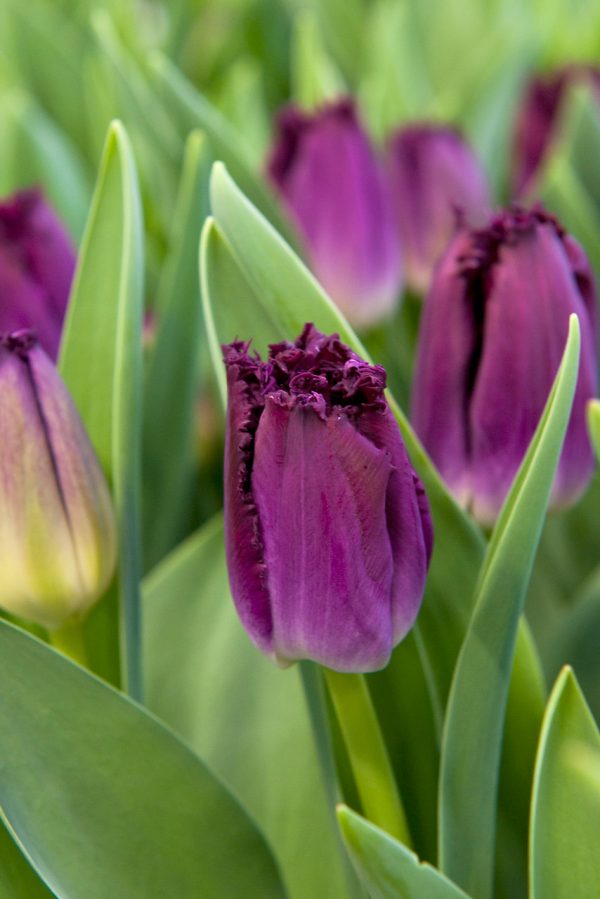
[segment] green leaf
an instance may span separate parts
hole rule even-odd
[[[557,132],[561,138],[551,147],[539,178],[539,185],[536,190],[548,208],[558,215],[562,223],[583,245],[596,271],[600,271],[600,177],[594,161],[600,152],[600,113],[593,88],[579,85],[570,89],[562,106],[563,111]]]
[[[600,400],[594,399],[588,403],[587,410],[587,418],[589,435],[596,455],[596,459],[600,461]]]
[[[317,17],[314,12],[308,9],[303,9],[297,14],[294,24],[292,51],[292,94],[298,104],[308,109],[318,106],[327,100],[346,92],[342,78],[327,55]]]
[[[532,802],[530,841],[530,899],[586,899],[600,894],[600,856],[597,850],[597,837],[600,830],[600,781],[598,777],[598,765],[600,758],[600,734],[571,669],[565,667],[559,676],[548,703],[539,743]]]
[[[202,321],[197,259],[199,233],[207,211],[208,146],[202,133],[193,131],[187,142],[168,255],[160,279],[156,304],[159,326],[147,369],[145,389],[144,444],[144,558],[146,568],[151,567],[185,535],[181,531],[182,510],[186,508],[186,498],[192,493],[194,421],[199,384],[199,356],[202,337]]]
[[[116,121],[109,130],[71,294],[60,353],[60,370],[79,410],[104,470],[113,488],[119,528],[119,550],[118,591],[120,599],[123,682],[134,696],[140,696],[140,655],[139,590],[140,568],[139,525],[139,466],[141,419],[141,329],[143,297],[143,229],[135,165],[125,129]],[[89,620],[89,649],[104,676],[115,679],[115,653],[119,621],[113,592],[113,601],[101,603]]]
[[[229,590],[225,560],[222,522],[220,516],[186,541],[153,572],[145,583],[145,609],[146,695],[150,708],[163,717],[211,766],[258,823],[273,848],[291,899],[346,899],[348,892],[344,881],[341,847],[337,842],[333,806],[325,790],[311,733],[309,710],[305,707],[300,666],[280,671],[255,648],[239,623]]]
[[[0,773],[0,812],[37,872],[58,896],[127,899],[136,896],[175,896],[182,899],[240,897],[284,897],[275,865],[263,840],[241,809],[200,760],[156,719],[135,704],[42,643],[5,622],[0,622],[0,680],[11,687],[0,695],[0,739],[4,758]]]
[[[291,234],[290,225],[281,213],[276,199],[259,172],[255,171],[251,157],[245,149],[243,138],[215,107],[190,84],[173,64],[164,57],[157,55],[152,60],[151,71],[156,81],[156,89],[163,102],[173,113],[180,123],[181,128],[186,135],[190,130],[201,129],[207,134],[215,158],[224,160],[246,192],[269,219],[284,234]]]
[[[225,388],[219,345],[241,337],[251,337],[257,349],[263,353],[268,343],[282,339],[295,340],[306,321],[313,321],[324,333],[338,332],[342,339],[367,360],[368,354],[340,312],[296,255],[238,189],[221,164],[214,165],[211,183],[211,203],[216,222],[205,225],[201,256],[204,307],[212,355],[223,392]],[[426,667],[438,728],[441,724],[445,701],[455,662],[469,618],[474,587],[483,552],[483,540],[479,531],[449,495],[402,412],[390,396],[390,403],[399,423],[408,452],[426,488],[433,512],[436,540],[426,595],[415,634]]]
[[[428,864],[421,863],[416,855],[386,833],[345,806],[338,806],[338,819],[345,843],[353,863],[372,899],[469,899],[466,894],[442,874]]]
[[[518,623],[571,408],[578,370],[580,335],[577,317],[572,315],[564,356],[542,417],[495,526],[480,577],[475,609],[457,664],[447,709],[440,776],[440,856],[442,869],[455,881],[478,897],[490,896],[493,866],[498,774],[503,726]]]
[[[12,837],[2,822],[0,820],[0,898],[5,899],[50,899],[53,895],[38,877],[29,863],[23,855]]]
[[[0,148],[0,194],[9,193],[16,189],[41,184],[73,236],[79,238],[84,226],[91,190],[86,170],[77,150],[68,137],[25,92],[17,89],[3,91],[0,95],[0,125],[2,133],[2,144]]]

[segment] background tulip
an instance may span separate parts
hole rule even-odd
[[[537,208],[528,212],[516,209],[497,215],[483,231],[461,230],[452,241],[437,270],[424,309],[412,403],[413,422],[425,446],[456,497],[484,524],[494,522],[535,430],[557,370],[566,339],[569,314],[578,314],[582,332],[582,355],[574,405],[553,490],[553,505],[562,505],[576,499],[587,485],[594,465],[585,425],[585,404],[596,391],[595,292],[593,277],[584,252],[550,215]]]
[[[57,358],[63,322],[76,260],[74,247],[64,227],[39,190],[33,189],[17,193],[0,204],[0,333],[27,328],[34,329],[42,347],[53,360]]]
[[[459,219],[467,226],[482,226],[489,211],[489,194],[485,174],[472,150],[455,130],[446,126],[423,123],[412,125],[398,130],[389,139],[387,151],[388,177],[395,208],[399,239],[403,254],[407,284],[417,293],[422,294],[428,289],[434,267],[455,230]]]
[[[29,331],[0,336],[0,556],[0,606],[12,613],[51,629],[60,627],[73,617],[83,615],[108,584],[115,566],[115,527],[110,495],[99,465],[74,405],[54,366]]]
[[[259,648],[282,665],[307,657],[339,671],[370,671],[385,665],[393,648],[412,626],[420,605],[431,548],[432,536],[427,500],[405,452],[400,433],[384,397],[385,371],[362,361],[335,336],[325,336],[308,324],[296,342],[272,345],[267,363],[248,353],[248,344],[236,343],[223,347],[229,386],[225,472],[225,519],[227,558],[232,592],[242,622]]]
[[[517,118],[514,140],[513,159],[513,191],[516,196],[522,195],[532,187],[534,177],[543,161],[555,135],[562,101],[570,85],[587,82],[593,86],[600,100],[600,68],[586,65],[570,65],[546,76],[533,79],[527,86]]]
[[[306,246],[307,255],[317,277],[351,322],[359,327],[373,324],[392,311],[398,300],[402,284],[400,257],[394,228],[391,204],[380,167],[351,99],[344,99],[327,105],[312,115],[291,106],[283,110],[278,119],[278,132],[268,163],[268,174],[296,223]]]

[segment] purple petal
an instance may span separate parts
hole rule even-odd
[[[474,227],[482,224],[489,210],[489,194],[485,175],[475,155],[457,132],[448,127],[423,123],[406,127],[393,134],[388,145],[387,164],[400,242],[403,249],[407,282],[416,292],[423,294],[428,288],[435,265],[457,228],[457,222]]]
[[[387,663],[393,644],[390,598],[394,567],[386,516],[387,491],[392,468],[388,453],[379,450],[341,414],[323,418],[310,407],[295,406],[291,410],[271,396],[267,400],[257,431],[252,486],[261,523],[273,622],[273,649],[280,663],[308,657],[336,670],[363,671],[376,670]]]
[[[401,268],[391,206],[384,184],[380,167],[350,100],[343,100],[327,106],[311,117],[293,108],[285,109],[279,120],[280,134],[271,154],[269,174],[291,211],[305,240],[311,263],[318,278],[352,323],[360,326],[370,324],[390,312],[397,301],[401,285]]]
[[[494,268],[492,288],[486,302],[485,327],[482,355],[470,408],[473,508],[475,516],[482,522],[492,522],[497,515],[529,444],[543,410],[564,350],[570,313],[578,313],[582,328],[582,360],[574,405],[553,491],[553,504],[570,501],[587,485],[593,466],[593,458],[585,426],[585,402],[595,393],[595,376],[590,342],[591,330],[586,307],[577,289],[567,256],[554,226],[548,222],[521,233],[516,241],[501,248],[499,262]]]
[[[461,231],[453,240],[439,264],[433,283],[424,303],[411,403],[412,422],[417,433],[448,486],[461,502],[466,502],[470,489],[468,473],[469,462],[468,403],[470,364],[477,346],[477,335],[473,311],[465,293],[465,284],[463,274],[463,257],[471,245],[468,232]]]
[[[34,329],[42,346],[53,360],[57,357],[62,327],[76,260],[74,248],[61,222],[37,189],[16,193],[11,199],[0,205],[0,330],[7,331],[29,328]]]

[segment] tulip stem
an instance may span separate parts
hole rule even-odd
[[[69,658],[85,668],[89,668],[89,664],[85,645],[83,629],[83,621],[74,621],[72,620],[56,630],[50,632],[50,641],[53,646]]]
[[[343,673],[324,668],[325,678],[346,746],[350,762],[365,815],[368,819],[407,846],[411,846],[409,829],[389,758],[364,675]]]

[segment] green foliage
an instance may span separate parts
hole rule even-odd
[[[277,870],[262,837],[232,797],[195,754],[147,712],[32,637],[4,622],[0,622],[0,678],[12,686],[0,696],[0,737],[4,758],[0,774],[0,813],[38,874],[58,897],[85,896],[91,899],[130,899],[134,896],[173,896],[190,899],[203,895],[208,899],[284,897]]]

